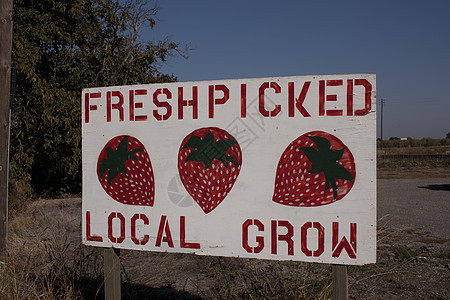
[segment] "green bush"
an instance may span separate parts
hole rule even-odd
[[[28,198],[32,192],[36,195],[52,196],[64,193],[79,193],[81,189],[81,90],[88,87],[175,81],[177,77],[160,73],[156,68],[156,64],[177,53],[184,54],[179,44],[167,40],[144,43],[139,40],[139,28],[155,26],[157,8],[147,8],[140,0],[123,2],[118,0],[43,0],[39,1],[17,0],[14,4],[14,22],[13,59],[17,68],[15,96],[11,103],[12,116],[11,131],[11,155],[10,190],[12,194],[22,189]]]

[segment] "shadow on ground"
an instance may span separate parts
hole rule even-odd
[[[432,190],[449,191],[450,191],[450,184],[431,184],[433,185],[421,186],[418,188],[422,188]]]
[[[152,288],[148,286],[142,285],[128,284],[124,284],[122,291],[122,299],[128,299],[132,300],[137,299],[141,300],[152,299],[158,300],[169,299],[180,299],[195,300],[199,300],[204,299],[199,296],[190,294],[184,291],[179,291],[171,287]]]
[[[191,294],[185,291],[180,291],[169,286],[157,288],[139,284],[133,284],[122,282],[121,299],[126,300],[145,300],[149,299],[162,300],[200,300],[205,299],[199,296]],[[103,283],[101,279],[86,280],[82,283],[82,287],[80,287],[81,294],[83,299],[105,299]]]

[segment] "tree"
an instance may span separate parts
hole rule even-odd
[[[11,136],[11,177],[12,188],[17,190],[19,186],[30,187],[37,194],[47,193],[49,195],[62,192],[79,192],[81,188],[81,139],[80,106],[81,90],[88,87],[177,81],[175,76],[159,73],[157,65],[173,55],[185,56],[186,50],[180,50],[180,44],[166,40],[155,42],[142,42],[139,35],[141,29],[145,27],[153,28],[156,24],[157,7],[150,7],[141,0],[38,0],[14,0],[14,35],[13,58],[17,68],[17,83],[15,97],[11,104],[12,113]]]

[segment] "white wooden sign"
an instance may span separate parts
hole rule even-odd
[[[351,74],[347,75],[302,76],[170,83],[83,89],[82,95],[82,122],[83,186],[82,215],[83,243],[87,245],[140,250],[178,252],[211,255],[358,265],[376,262],[376,74]]]

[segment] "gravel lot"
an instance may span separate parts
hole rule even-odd
[[[450,178],[419,178],[415,179],[378,179],[378,219],[388,214],[389,226],[399,226],[400,228],[411,227],[416,227],[431,233],[431,235],[443,238],[450,239]]]

